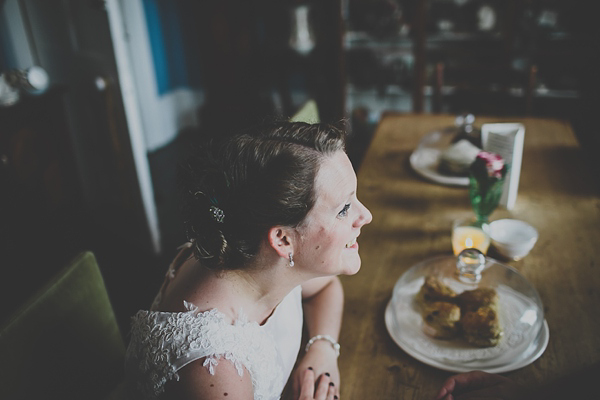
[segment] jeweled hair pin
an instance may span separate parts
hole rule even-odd
[[[209,207],[209,211],[214,220],[219,223],[223,223],[224,221],[225,214],[223,210],[217,206],[218,202],[215,196],[207,196],[204,192],[200,191],[196,191],[194,194],[194,197],[199,197],[197,196],[201,195],[207,198],[213,205]]]
[[[224,221],[225,214],[223,210],[215,206],[211,206],[209,209],[213,218],[214,218],[216,222],[221,223],[225,222]]]

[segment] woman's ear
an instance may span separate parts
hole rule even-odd
[[[269,244],[277,253],[280,257],[285,258],[289,258],[289,254],[293,252],[294,239],[293,238],[293,231],[291,228],[279,226],[275,226],[270,229],[268,233],[268,238]]]

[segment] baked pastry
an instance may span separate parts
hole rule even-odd
[[[424,332],[430,336],[440,339],[448,339],[456,337],[459,332],[460,308],[455,304],[447,302],[433,302],[433,303],[426,305],[422,313],[424,323],[423,328]]]
[[[470,165],[475,161],[477,154],[482,150],[465,139],[461,139],[441,152],[440,157],[440,163],[439,167],[442,172],[444,172],[455,175],[467,175]]]
[[[498,296],[495,289],[487,287],[464,291],[459,294],[443,283],[436,276],[428,275],[416,296],[416,301],[419,306],[423,320],[423,330],[427,335],[440,339],[451,339],[457,337],[462,337],[470,344],[480,347],[490,347],[498,344],[503,333],[498,316]]]
[[[424,283],[417,294],[416,299],[418,304],[424,309],[428,304],[439,301],[446,302],[452,302],[456,296],[456,292],[438,280],[435,276],[430,275],[425,278]]]
[[[499,322],[497,309],[491,307],[483,306],[474,311],[469,311],[463,314],[460,321],[464,338],[471,344],[481,347],[487,347],[496,346],[499,342],[503,333]]]
[[[476,310],[482,307],[489,307],[497,310],[498,296],[495,290],[496,289],[483,287],[477,289],[465,291],[456,296],[456,301],[459,305],[463,313]]]

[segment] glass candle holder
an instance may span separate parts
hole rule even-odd
[[[489,227],[486,222],[481,222],[478,218],[472,217],[466,217],[454,221],[452,227],[452,246],[454,255],[458,255],[465,249],[473,248],[478,250],[485,255],[490,245]]]

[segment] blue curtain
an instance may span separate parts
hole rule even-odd
[[[178,88],[190,88],[197,89],[201,88],[201,73],[199,63],[199,49],[195,46],[198,36],[196,17],[192,2],[184,0],[143,0],[144,9],[152,52],[159,95],[161,95]]]
[[[6,26],[0,26],[0,72],[6,69],[13,68],[16,66],[11,65],[10,58],[10,45],[6,39],[7,35],[6,34]]]

